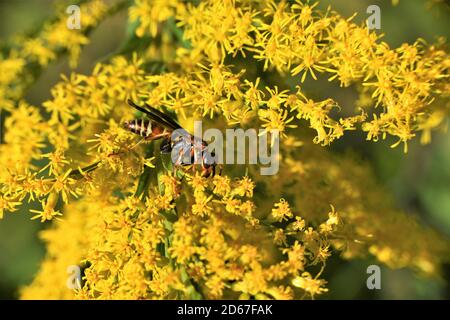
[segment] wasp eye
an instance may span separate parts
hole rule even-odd
[[[130,125],[130,121],[125,121],[124,123],[123,121],[122,127],[126,129],[128,129]]]

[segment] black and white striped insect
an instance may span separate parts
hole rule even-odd
[[[208,152],[208,145],[204,140],[197,138],[190,134],[177,123],[174,119],[160,111],[146,104],[142,108],[130,100],[126,100],[129,105],[148,116],[149,119],[136,119],[124,122],[124,128],[142,137],[143,141],[149,141],[163,139],[160,148],[161,153],[171,153],[172,159],[174,166],[183,166],[196,164],[196,162],[201,165],[202,176],[207,177],[215,175],[215,169],[217,164],[213,153]]]

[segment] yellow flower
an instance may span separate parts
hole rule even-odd
[[[288,203],[285,199],[280,199],[280,201],[274,205],[276,207],[272,209],[271,216],[275,221],[279,221],[288,220],[288,219],[293,217],[293,214]]]
[[[214,187],[214,188],[213,192],[218,195],[224,196],[228,195],[231,191],[231,187],[230,180],[228,177],[224,176],[215,176],[213,181]]]
[[[40,218],[41,222],[48,221],[46,220],[51,220],[56,217],[58,216],[62,216],[62,212],[56,211],[54,209],[57,203],[58,198],[58,194],[56,193],[51,193],[47,200],[42,202],[43,209],[42,211],[36,210],[31,209],[30,212],[37,213],[37,215],[33,216],[32,219],[36,219]]]
[[[24,59],[16,57],[15,58],[13,53],[10,58],[3,60],[2,58],[0,61],[0,70],[2,70],[1,74],[0,75],[0,84],[2,85],[6,85],[10,83],[16,78],[17,78],[20,73],[23,69],[26,63]]]
[[[295,217],[296,221],[292,223],[292,227],[294,231],[300,231],[304,230],[305,226],[305,222],[301,217],[297,216]]]
[[[315,295],[321,294],[328,291],[328,289],[323,287],[326,283],[326,281],[312,278],[312,277],[308,272],[304,272],[301,276],[298,276],[292,280],[292,284],[296,287],[303,289],[307,293],[312,297],[310,298],[314,298]]]
[[[143,37],[146,31],[150,31],[151,37],[156,37],[158,30],[158,24],[167,20],[175,14],[175,10],[179,4],[179,0],[137,0],[134,5],[129,9],[129,13],[130,17],[133,21],[139,20],[139,26],[136,30],[136,35],[139,37]]]
[[[155,168],[155,166],[153,162],[155,159],[155,157],[152,157],[144,160],[144,165],[151,168]]]
[[[2,219],[5,211],[13,212],[17,210],[16,207],[22,204],[22,202],[18,201],[12,201],[12,200],[7,198],[3,195],[1,195],[0,198],[0,219]]]
[[[50,191],[53,191],[61,194],[64,203],[68,203],[69,201],[69,195],[73,195],[74,197],[78,197],[78,195],[76,189],[74,189],[74,185],[76,182],[76,180],[70,177],[72,170],[70,169],[65,172],[65,173],[60,175],[56,177],[54,181],[52,181]]]
[[[208,214],[211,212],[212,208],[209,204],[209,203],[212,198],[212,196],[207,197],[207,196],[201,193],[197,193],[196,196],[196,200],[195,204],[192,205],[192,212],[193,214],[203,216]]]
[[[55,53],[43,44],[42,40],[38,39],[29,39],[24,45],[24,50],[23,54],[31,57],[32,60],[36,60],[41,65],[45,67],[49,62],[54,60],[56,57]]]

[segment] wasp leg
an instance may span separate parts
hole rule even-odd
[[[126,151],[132,151],[138,146],[142,143],[146,141],[151,141],[159,139],[167,136],[167,133],[164,133],[153,136],[145,137],[141,139],[135,144]],[[124,151],[120,151],[122,152],[117,152],[107,155],[110,156],[115,156],[124,153]]]
[[[206,178],[210,176],[211,171],[211,167],[210,166],[206,166],[204,161],[202,158],[201,167],[202,171],[201,175]]]
[[[135,148],[143,142],[147,140],[144,138],[142,138],[142,139],[138,141],[135,145],[134,145],[128,150],[131,151],[135,149]]]
[[[167,137],[168,134],[166,133],[160,133],[162,134],[158,134],[153,136],[150,136],[143,138],[147,141],[151,141],[159,139],[165,137]]]
[[[146,141],[146,138],[141,138],[143,139],[140,139],[137,143],[132,146],[133,147],[128,148],[128,150],[124,151],[115,152],[108,155],[108,157],[112,156],[116,156],[122,154],[126,152],[132,151],[139,145],[143,142]]]
[[[209,168],[203,167],[202,170],[202,177],[207,178],[211,176],[211,169]]]
[[[174,163],[173,164],[172,171],[175,177],[176,174],[176,171],[179,166],[184,164],[182,162],[183,150],[180,150],[178,156],[178,157]]]

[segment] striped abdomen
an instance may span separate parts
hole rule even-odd
[[[124,122],[124,128],[149,140],[161,138],[170,134],[165,129],[154,122],[150,120],[138,119],[133,120]]]

